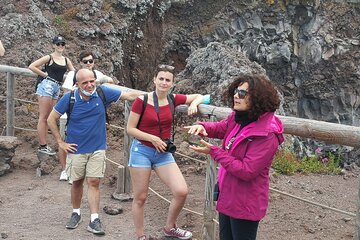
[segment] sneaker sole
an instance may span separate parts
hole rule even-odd
[[[56,152],[52,153],[46,152],[39,150],[37,151],[40,153],[46,154],[51,156],[56,155]]]
[[[105,232],[103,231],[99,231],[92,229],[89,225],[87,228],[88,231],[94,234],[99,235],[105,235]]]
[[[78,226],[82,221],[82,219],[80,219],[78,223],[74,226],[70,226],[66,225],[66,227],[65,225],[66,229],[76,229]]]
[[[192,233],[191,236],[187,237],[179,237],[171,235],[168,234],[164,232],[164,235],[167,237],[176,239],[180,239],[185,240],[193,238],[192,237]]]

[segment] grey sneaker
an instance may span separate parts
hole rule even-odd
[[[67,222],[66,227],[68,229],[73,229],[77,228],[79,224],[81,221],[81,216],[79,215],[75,212],[73,212],[69,221]]]
[[[47,145],[45,147],[41,147],[41,145],[38,149],[38,152],[50,155],[55,155],[56,153],[54,150]]]
[[[104,235],[105,233],[103,229],[102,230],[102,225],[99,218],[96,218],[94,221],[90,222],[87,228],[88,231],[98,235]]]

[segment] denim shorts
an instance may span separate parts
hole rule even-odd
[[[57,99],[59,98],[60,88],[60,84],[56,83],[45,78],[38,86],[36,92],[37,95],[42,96],[49,97],[52,99]]]
[[[168,152],[159,152],[154,148],[145,145],[136,139],[134,139],[131,146],[130,155],[128,166],[130,167],[147,168],[153,168],[172,163],[175,163],[175,160],[172,154]]]

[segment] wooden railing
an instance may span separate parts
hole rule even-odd
[[[284,133],[322,141],[329,143],[351,146],[356,148],[360,148],[360,127],[351,126],[339,124],[285,116],[278,116],[284,124]],[[215,239],[215,224],[213,220],[215,216],[213,197],[213,188],[216,178],[216,167],[213,161],[208,161],[212,164],[208,164],[206,174],[205,199],[203,239],[210,240]],[[6,135],[10,136],[14,136],[14,97],[15,75],[29,76],[35,78],[36,75],[27,69],[3,65],[0,65],[0,72],[7,73],[7,94],[6,99],[7,103],[6,108],[7,121],[6,130]],[[131,138],[125,131],[124,138],[124,155],[125,163],[123,167],[122,177],[123,181],[118,181],[118,190],[128,194],[131,190],[130,183],[130,175],[127,167],[127,163],[129,156]],[[220,120],[225,118],[231,113],[232,109],[201,104],[199,106],[199,113],[205,116],[209,116],[211,121]],[[355,233],[354,240],[360,239],[360,201],[358,203],[358,209],[356,219]],[[187,105],[181,105],[176,108],[176,111],[184,113],[187,112]],[[107,85],[115,88],[119,88],[124,91],[136,91],[122,86],[112,85]],[[126,104],[125,113],[125,120],[127,120],[129,113],[129,104]],[[360,190],[359,192],[359,200],[360,200]]]

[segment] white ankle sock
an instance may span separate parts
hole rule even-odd
[[[73,212],[76,212],[79,216],[80,214],[80,208],[76,209],[73,209]]]
[[[95,219],[99,217],[99,214],[98,213],[95,213],[91,214],[91,222],[95,220]]]

